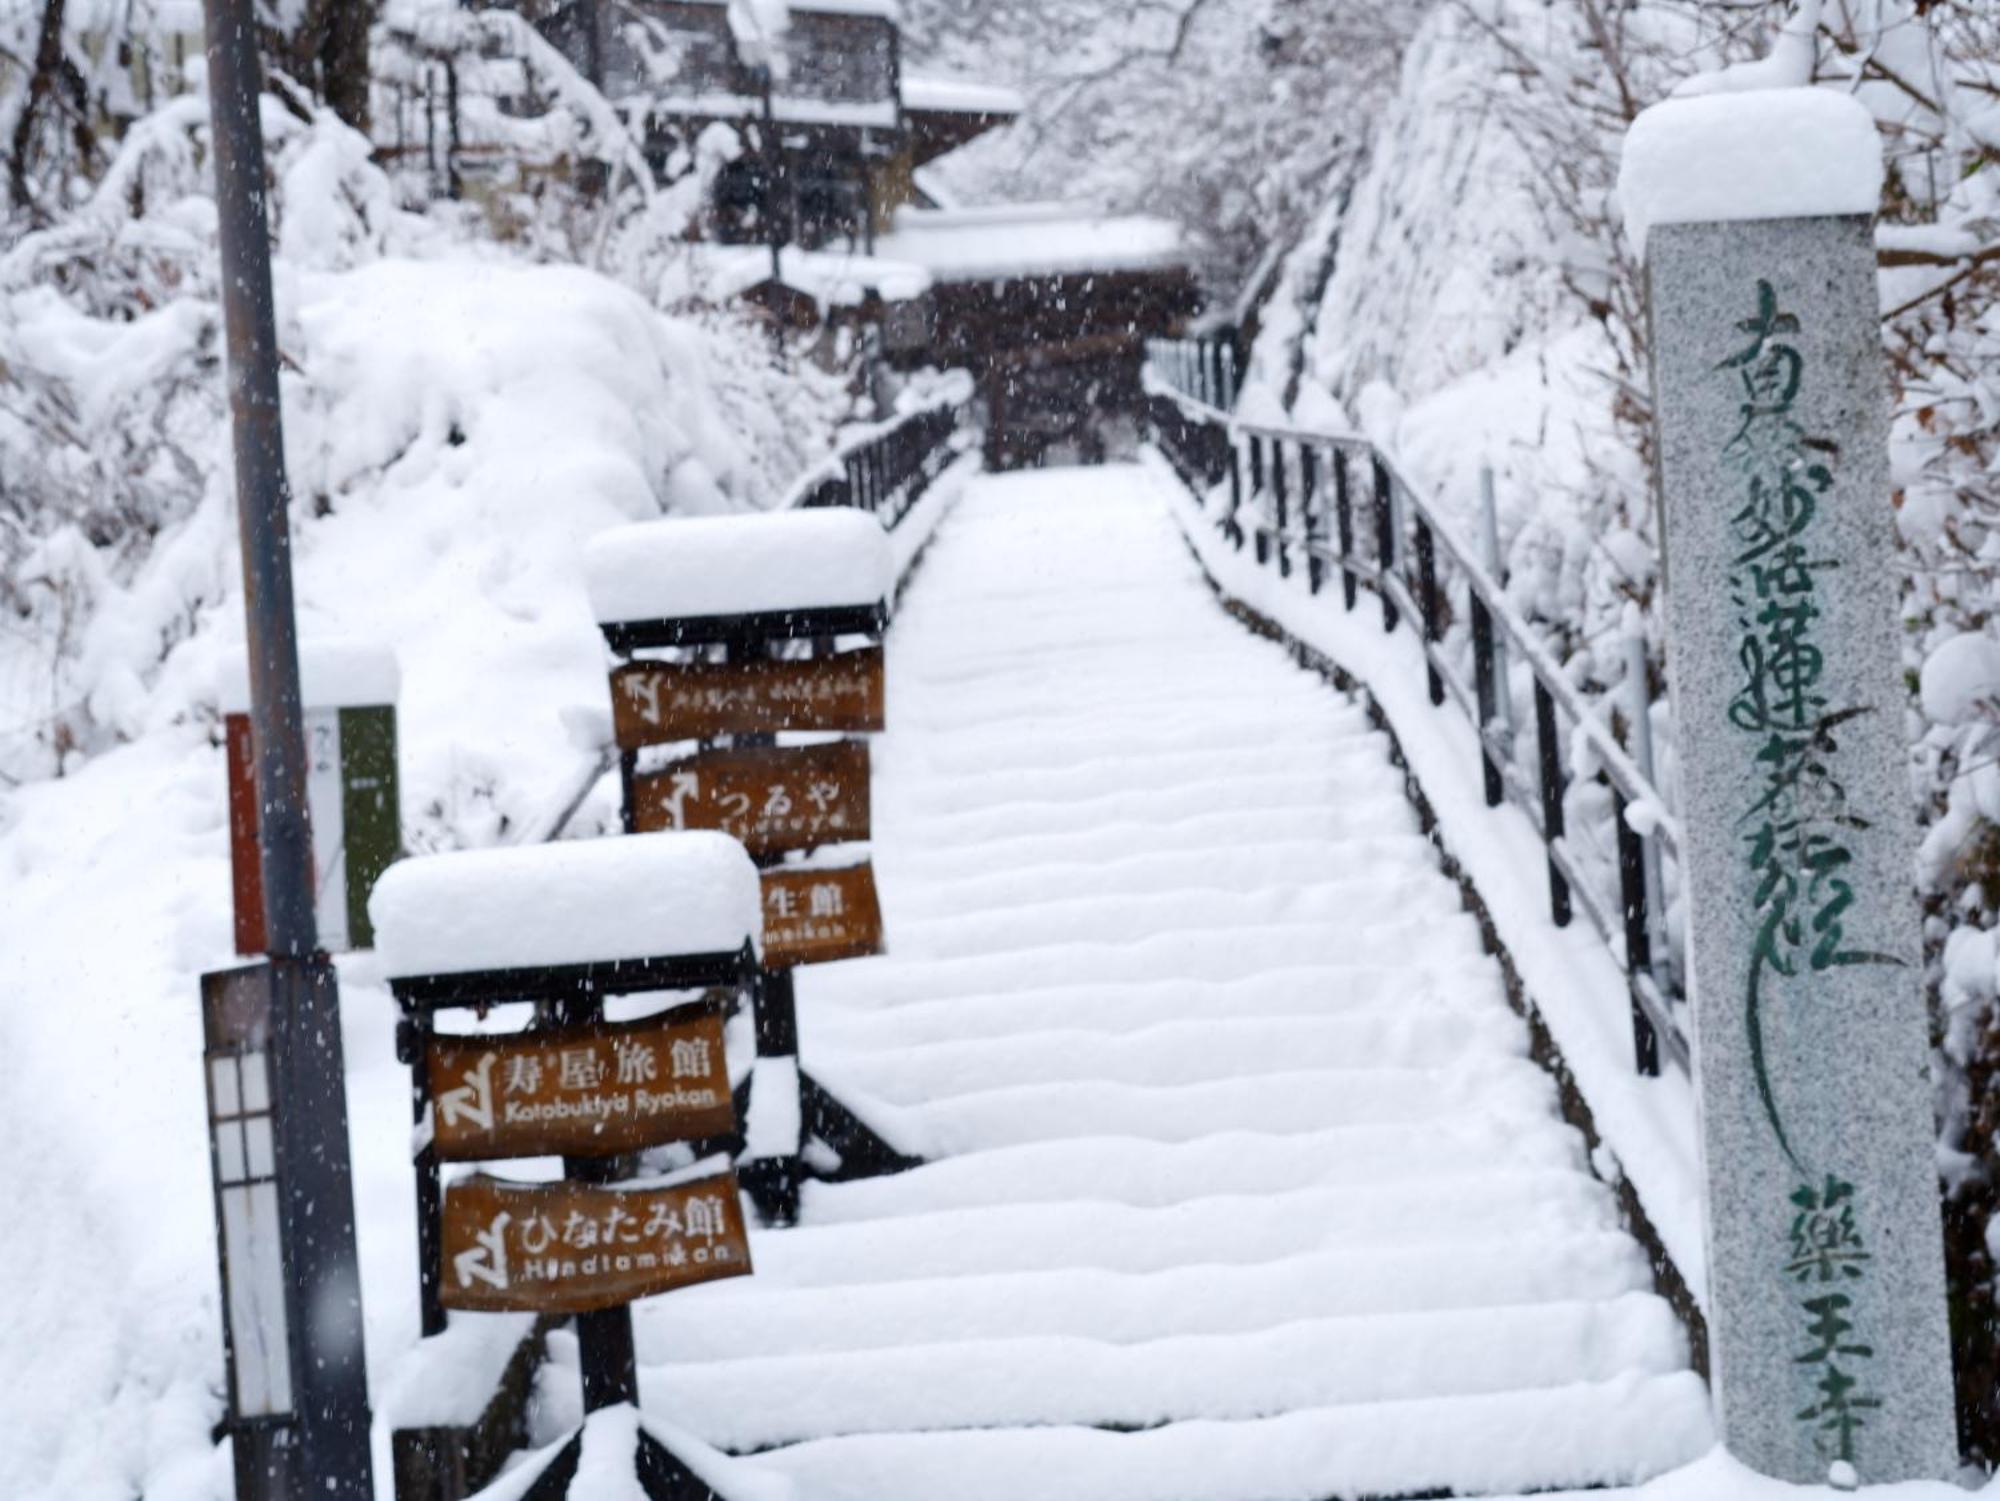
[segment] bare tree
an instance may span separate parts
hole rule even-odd
[[[65,44],[66,0],[45,0],[33,63],[28,76],[25,97],[15,121],[8,164],[9,196],[13,209],[42,223],[66,200],[64,179],[68,169],[63,141],[66,136],[78,170],[87,170],[97,159],[97,139],[92,124],[88,84]],[[37,176],[45,174],[56,201],[51,204],[37,188]]]

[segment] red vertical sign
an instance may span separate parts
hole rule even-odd
[[[228,769],[228,806],[231,852],[235,948],[240,955],[262,954],[267,946],[261,875],[261,857],[253,739],[250,718],[243,714],[230,714],[225,717]]]

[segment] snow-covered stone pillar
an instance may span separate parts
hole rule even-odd
[[[1882,176],[1873,120],[1857,101],[1829,89],[1779,88],[1671,100],[1642,114],[1626,142],[1619,195],[1646,264],[1671,676],[1682,784],[1697,1079],[1708,1187],[1709,1300],[1714,1384],[1726,1446],[1755,1470],[1796,1482],[1947,1478],[1957,1455],[1920,955],[1892,548],[1887,419],[1871,226]]]

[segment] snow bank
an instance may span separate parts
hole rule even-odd
[[[757,872],[739,843],[723,834],[691,832],[649,834],[451,853],[400,861],[378,882],[368,904],[385,973],[401,977],[735,952],[746,942],[761,942],[761,890]]]
[[[1925,660],[1920,676],[1920,693],[1925,716],[1942,725],[1959,725],[1990,717],[2000,703],[2000,642],[1975,630],[1946,641]]]
[[[298,650],[302,705],[307,708],[343,708],[394,705],[401,682],[394,652],[371,642],[340,638],[322,638],[299,643]],[[248,660],[244,650],[228,654],[218,672],[217,693],[219,710],[225,714],[245,714],[251,710]]]
[[[1883,181],[1881,146],[1871,114],[1856,98],[1828,89],[1786,88],[1669,99],[1642,112],[1627,135],[1617,187],[1627,232],[1641,256],[1652,225],[1875,213]]]
[[[828,509],[657,522],[614,529],[590,540],[585,555],[586,580],[595,617],[602,624],[877,604],[889,595],[895,579],[891,546],[879,522],[860,510]]]

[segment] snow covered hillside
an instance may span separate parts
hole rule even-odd
[[[217,674],[243,635],[224,410],[203,98],[168,104],[134,131],[85,209],[0,253],[0,362],[18,399],[0,403],[0,594],[10,624],[0,643],[0,1194],[20,1209],[0,1222],[0,1286],[27,1290],[0,1303],[0,1491],[11,1498],[209,1497],[228,1485],[208,1432],[220,1414],[219,1322],[199,1066],[198,974],[233,960]],[[850,402],[844,380],[775,363],[766,333],[735,316],[669,316],[612,276],[529,259],[454,211],[403,210],[359,137],[325,113],[308,121],[267,102],[276,196],[277,278],[301,632],[386,643],[400,658],[404,833],[417,849],[539,839],[597,781],[608,730],[601,642],[584,596],[579,550],[591,533],[637,518],[766,506],[825,448]],[[387,995],[356,984],[346,1011],[359,1148],[363,1254],[384,1287],[409,1283],[405,1080],[391,1057]],[[578,833],[615,825],[615,789],[599,789],[571,820]],[[383,1350],[410,1336],[408,1310],[384,1293]]]
[[[1675,779],[1661,621],[1644,311],[1637,259],[1612,195],[1623,131],[1638,111],[1699,73],[1705,89],[1784,80],[1855,93],[1877,117],[1889,169],[1877,235],[1886,358],[1895,404],[1894,468],[1910,683],[1913,805],[1928,829],[1923,855],[1953,1273],[1963,1299],[1961,1398],[1985,1453],[2000,1445],[1990,1230],[2000,1167],[1993,1120],[1976,1103],[1996,1075],[1995,786],[1990,767],[2000,736],[2000,654],[1994,650],[1994,457],[2000,436],[1992,222],[2000,184],[1989,99],[2000,35],[1985,10],[1943,11],[1886,0],[1851,6],[1708,6],[1672,0],[1609,7],[1592,0],[1453,0],[1426,8],[1358,175],[1330,184],[1317,221],[1291,242],[1252,357],[1243,412],[1368,433],[1476,539],[1482,466],[1494,471],[1501,548],[1512,602],[1540,628],[1580,689],[1609,706],[1624,689],[1629,638],[1646,641],[1668,791]]]
[[[450,204],[428,214],[404,211],[358,135],[324,112],[306,122],[267,100],[274,177],[275,263],[304,630],[378,636],[410,647],[404,670],[427,680],[423,621],[441,622],[438,651],[480,696],[478,661],[561,660],[538,636],[568,634],[577,654],[592,647],[584,614],[544,622],[539,600],[564,597],[577,541],[617,520],[768,505],[826,446],[849,401],[844,382],[773,359],[766,334],[738,316],[671,317],[607,275],[513,255]],[[15,625],[0,641],[0,776],[45,777],[205,703],[215,654],[240,633],[219,364],[213,205],[205,166],[206,100],[190,95],[137,125],[86,207],[67,221],[22,237],[0,256],[0,362],[22,386],[21,400],[0,405],[0,462],[14,510],[0,534],[0,592]],[[461,766],[424,781],[423,800],[453,809],[494,796],[471,750]],[[495,813],[517,821],[532,811],[533,791],[502,797]],[[544,732],[485,721],[466,740]]]

